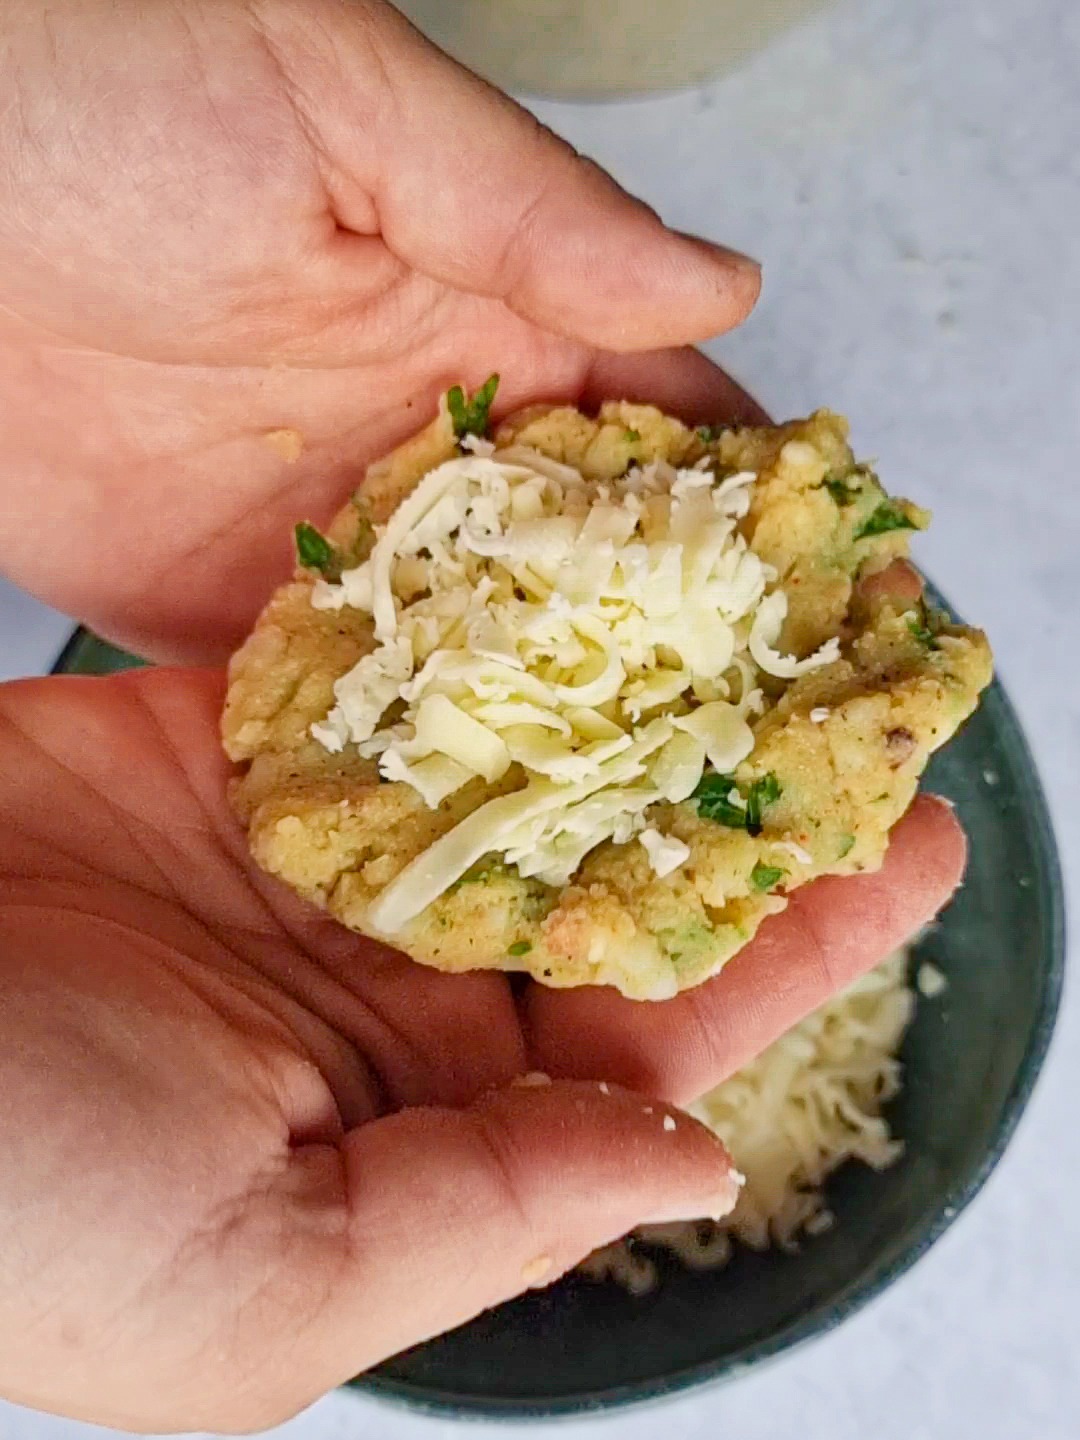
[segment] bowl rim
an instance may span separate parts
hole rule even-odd
[[[817,1310],[736,1351],[659,1376],[558,1397],[493,1397],[420,1385],[369,1372],[349,1382],[348,1388],[387,1406],[435,1417],[489,1421],[540,1421],[645,1406],[701,1388],[728,1382],[755,1367],[801,1348],[832,1331],[878,1298],[930,1251],[980,1193],[1007,1149],[1030,1101],[1052,1041],[1063,995],[1066,952],[1066,917],[1060,853],[1045,792],[1031,748],[1003,683],[995,676],[982,701],[1026,777],[1037,844],[1039,878],[1049,920],[1039,1005],[992,1143],[967,1176],[939,1198],[921,1234],[889,1262],[872,1270],[821,1311]],[[86,640],[97,640],[85,627],[75,629],[53,664],[51,674],[68,672]],[[943,603],[935,587],[927,586],[935,601]]]

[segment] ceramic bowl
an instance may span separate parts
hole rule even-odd
[[[932,764],[925,784],[953,801],[972,843],[965,886],[920,947],[948,979],[944,995],[921,1004],[904,1043],[905,1087],[889,1110],[890,1123],[906,1145],[901,1161],[881,1175],[853,1164],[838,1171],[827,1188],[836,1227],[804,1244],[798,1255],[739,1253],[723,1271],[693,1273],[661,1260],[663,1284],[643,1298],[573,1277],[498,1308],[446,1336],[409,1350],[355,1382],[366,1393],[453,1415],[534,1418],[640,1402],[726,1378],[830,1330],[893,1283],[926,1252],[978,1193],[1008,1144],[1030,1095],[1050,1040],[1062,984],[1064,945],[1062,890],[1054,840],[1041,788],[1017,718],[1000,684],[995,683],[963,732]],[[80,632],[61,656],[58,669],[86,673],[109,671],[134,662]]]

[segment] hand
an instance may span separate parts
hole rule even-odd
[[[437,53],[381,0],[260,0],[146,5],[139,0],[90,0],[59,7],[14,0],[0,12],[0,51],[9,86],[0,136],[0,445],[5,471],[0,556],[10,578],[110,637],[156,659],[221,660],[239,642],[271,589],[291,568],[290,527],[301,515],[323,523],[355,486],[366,465],[425,421],[447,385],[502,372],[501,409],[538,399],[651,398],[702,419],[753,417],[751,402],[697,353],[675,352],[617,363],[608,351],[641,352],[703,339],[742,320],[758,292],[757,266],[718,247],[677,235],[513,104]]]
[[[107,1424],[153,1431],[259,1429],[277,1423],[344,1378],[535,1283],[544,1283],[636,1223],[720,1212],[733,1199],[728,1160],[714,1138],[684,1114],[666,1131],[661,1117],[710,1086],[930,918],[953,890],[963,865],[963,842],[948,807],[922,799],[898,828],[881,874],[808,886],[718,978],[665,1004],[632,1004],[605,990],[514,992],[501,974],[440,975],[346,932],[255,871],[223,799],[227,768],[216,737],[221,681],[211,673],[156,671],[103,680],[25,681],[0,689],[0,866],[0,1393],[25,1404]],[[556,1078],[549,1087],[513,1088],[512,1078],[541,1068]]]
[[[440,976],[338,929],[253,870],[225,806],[216,676],[162,672],[101,682],[33,681],[0,690],[0,1389],[22,1403],[137,1429],[246,1429],[273,1424],[350,1374],[564,1268],[636,1223],[722,1209],[732,1198],[728,1162],[713,1138],[683,1115],[664,1131],[660,1109],[706,1089],[933,914],[957,882],[964,846],[948,810],[922,801],[900,827],[881,875],[808,887],[715,982],[660,1006],[633,1006],[606,992],[513,991],[499,975]],[[221,658],[290,564],[288,531],[299,514],[324,522],[372,460],[418,425],[447,384],[504,373],[503,408],[550,397],[654,399],[693,418],[755,418],[752,403],[699,355],[679,348],[741,320],[757,294],[757,270],[739,257],[675,234],[510,104],[436,54],[379,0],[159,5],[106,0],[59,8],[15,0],[0,13],[7,106],[0,144],[0,427],[5,466],[0,553],[10,576],[120,642],[157,657]],[[511,1078],[539,1068],[556,1077],[551,1087],[513,1088]]]

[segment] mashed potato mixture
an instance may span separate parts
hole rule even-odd
[[[246,768],[232,791],[258,863],[351,928],[395,944],[417,960],[451,972],[483,967],[526,971],[548,985],[613,984],[631,998],[661,999],[714,975],[797,886],[823,873],[853,873],[880,865],[890,828],[908,806],[928,757],[969,715],[991,674],[985,638],[928,610],[907,555],[909,538],[929,517],[910,502],[891,499],[847,446],[845,422],[826,411],[781,427],[694,430],[648,406],[608,403],[594,419],[568,407],[537,407],[487,431],[495,378],[472,400],[452,390],[432,425],[375,468],[326,537],[305,523],[297,527],[299,575],[273,598],[232,665],[223,731],[228,754]]]

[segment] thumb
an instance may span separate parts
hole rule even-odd
[[[508,98],[442,54],[387,5],[378,0],[364,5],[326,5],[323,27],[310,26],[306,7],[277,6],[278,55],[307,55],[307,61],[290,60],[285,75],[306,91],[302,111],[316,133],[341,224],[370,234],[374,215],[381,238],[400,259],[434,279],[470,293],[503,300],[518,314],[544,328],[607,350],[637,350],[701,341],[739,324],[752,309],[760,288],[760,270],[754,261],[714,244],[672,231],[649,209]],[[326,54],[311,55],[323,38]],[[318,85],[303,85],[308,72]]]
[[[739,1183],[725,1149],[710,1131],[684,1113],[613,1086],[530,1078],[488,1095],[468,1109],[410,1108],[352,1131],[344,1141],[348,1220],[334,1289],[304,1341],[303,1374],[326,1388],[417,1342],[444,1331],[529,1288],[548,1284],[599,1247],[639,1224],[726,1214],[735,1204]]]

